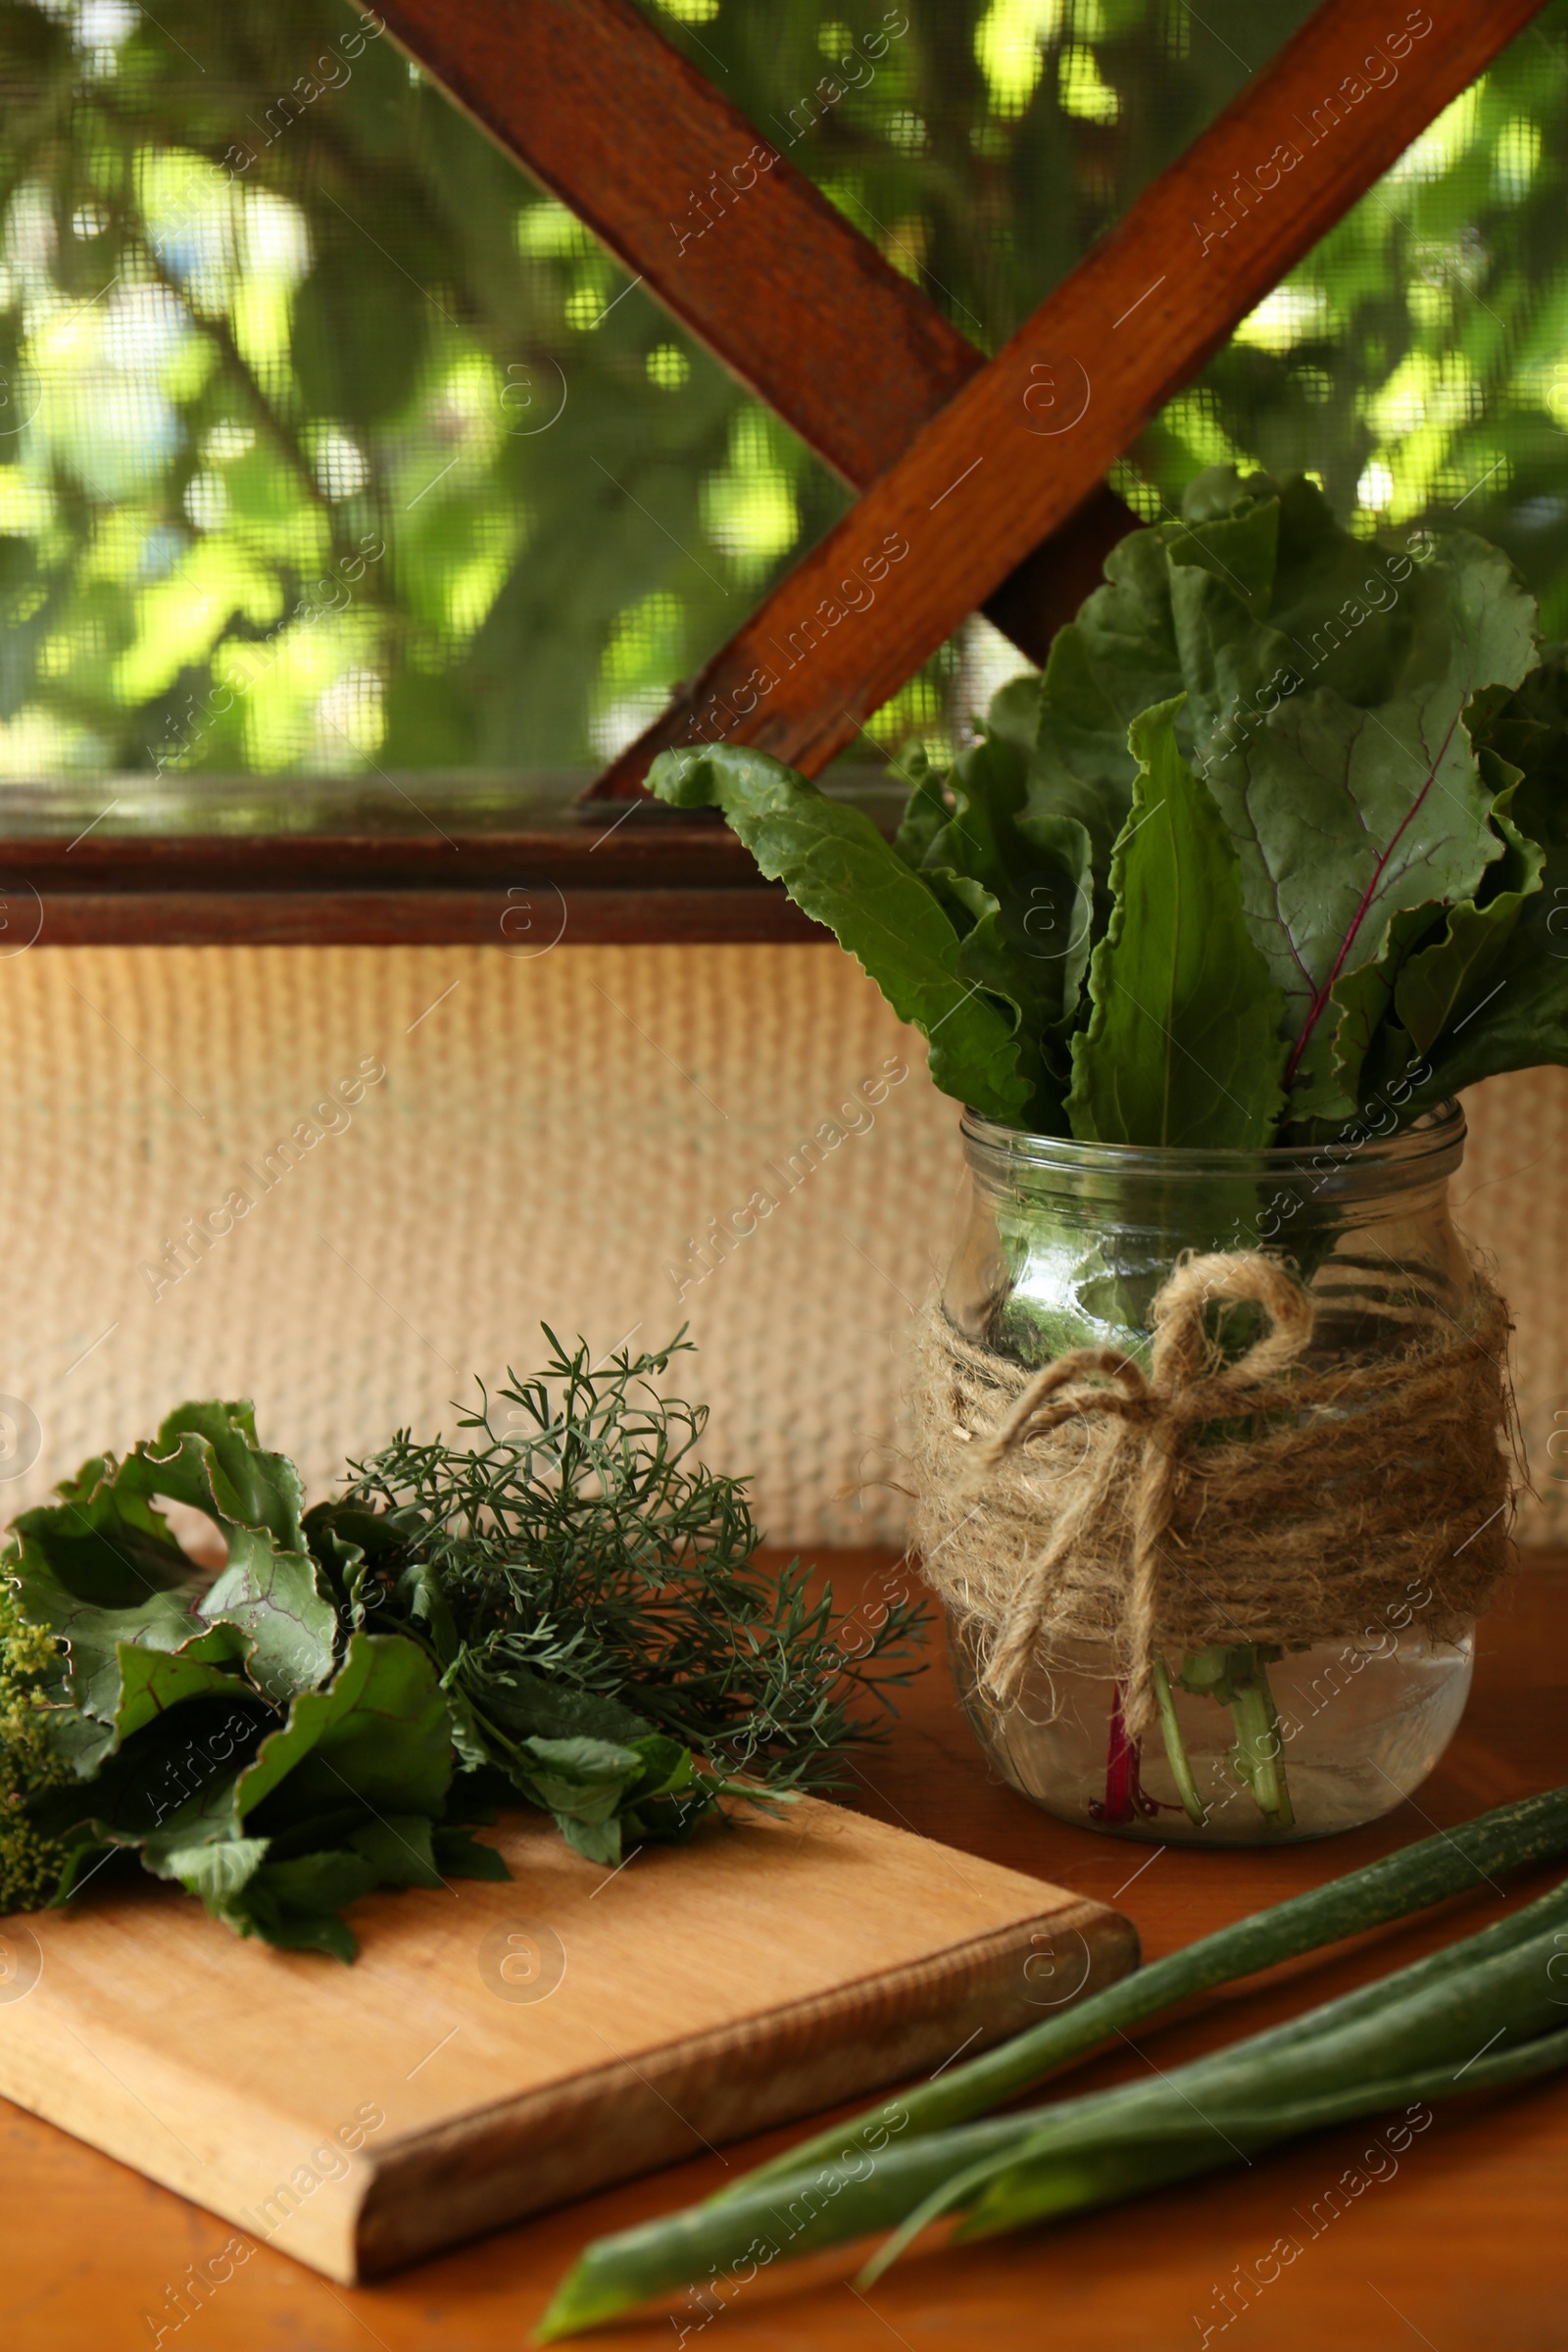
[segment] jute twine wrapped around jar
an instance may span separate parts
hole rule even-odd
[[[1126,1684],[1123,1713],[1131,1737],[1153,1717],[1152,1652],[1237,1642],[1322,1643],[1411,1621],[1412,1594],[1429,1638],[1451,1641],[1485,1604],[1506,1564],[1512,1510],[1513,1404],[1506,1372],[1507,1307],[1479,1271],[1464,1322],[1420,1313],[1398,1353],[1306,1362],[1315,1313],[1309,1297],[1279,1261],[1252,1251],[1200,1256],[1179,1263],[1154,1301],[1151,1375],[1116,1349],[1076,1349],[1032,1372],[966,1340],[936,1306],[920,1332],[914,1448],[915,1543],[927,1583],[965,1619],[984,1689],[1003,1704],[1017,1698],[1035,1655],[1061,1639],[1112,1643]],[[1245,1354],[1227,1363],[1204,1331],[1204,1307],[1212,1300],[1257,1302],[1271,1327]],[[1390,1296],[1369,1284],[1365,1312],[1389,1317]],[[1337,1319],[1353,1303],[1341,1284],[1333,1299]]]

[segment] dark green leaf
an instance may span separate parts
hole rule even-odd
[[[1517,684],[1534,660],[1534,606],[1499,554],[1462,532],[1447,536],[1423,567],[1393,561],[1339,534],[1319,496],[1298,484],[1282,515],[1281,564],[1298,588],[1289,632],[1261,620],[1233,584],[1190,562],[1172,565],[1173,610],[1190,686],[1196,758],[1239,850],[1249,925],[1287,1003],[1286,1032],[1298,1042],[1292,1069],[1307,1054],[1340,976],[1377,958],[1395,915],[1429,904],[1472,899],[1504,845],[1489,821],[1494,794],[1481,776],[1463,715],[1472,694],[1493,683]],[[1307,593],[1344,585],[1351,547],[1364,580],[1332,611],[1307,605]]]
[[[357,1632],[350,1639],[343,1664],[327,1689],[303,1692],[293,1701],[286,1724],[268,1737],[235,1785],[235,1816],[246,1820],[263,1809],[267,1825],[276,1826],[355,1800],[383,1814],[418,1810],[434,1818],[442,1812],[453,1770],[446,1705],[432,1663],[422,1648],[400,1635]]]
[[[1489,1076],[1548,1064],[1568,1064],[1568,854],[1549,852],[1541,893],[1511,932],[1481,1005],[1441,1036],[1426,1057],[1427,1076],[1417,1078],[1411,1101],[1414,1109],[1433,1104]]]
[[[270,1733],[251,1686],[231,1674],[218,1691],[204,1687],[128,1733],[83,1788],[49,1790],[40,1802],[40,1817],[74,1845],[61,1892],[65,1896],[99,1853],[118,1845],[137,1848],[151,1873],[177,1881],[240,1934],[257,1934],[283,1946],[353,1955],[353,1935],[329,1914],[374,1885],[435,1887],[443,1883],[434,1840],[450,1784],[452,1761],[445,1702],[430,1658],[403,1636],[353,1634],[344,1664],[328,1689],[298,1695],[283,1726]],[[492,1849],[474,1848],[461,1826],[442,1824],[442,1854],[455,1873],[504,1878],[505,1865]],[[139,1656],[126,1688],[145,1690]]]
[[[319,1682],[331,1668],[335,1612],[320,1589],[300,1522],[301,1490],[292,1463],[259,1447],[249,1404],[213,1402],[182,1405],[122,1462],[99,1456],[57,1490],[61,1500],[23,1514],[16,1523],[18,1588],[28,1617],[68,1638],[72,1655],[60,1662],[57,1693],[100,1725],[118,1726],[122,1644],[184,1653],[197,1662],[243,1657],[250,1681],[278,1704]],[[206,1587],[153,1502],[161,1494],[203,1511],[225,1536],[229,1564]],[[108,1745],[83,1726],[76,1737],[77,1767],[86,1771]],[[201,1639],[216,1628],[233,1629],[232,1638]]]
[[[1337,1127],[1354,1119],[1366,1094],[1365,1072],[1382,1070],[1389,1033],[1386,1029],[1399,973],[1416,946],[1430,936],[1443,910],[1426,906],[1397,912],[1389,921],[1379,956],[1340,975],[1296,1065],[1289,1098],[1289,1116],[1295,1129],[1310,1123]]]
[[[94,1457],[55,1490],[61,1500],[23,1512],[14,1523],[13,1535],[20,1544],[23,1580],[47,1575],[51,1588],[74,1602],[114,1612],[139,1609],[159,1594],[188,1595],[197,1581],[193,1565],[152,1504],[152,1494],[165,1491],[138,1453],[120,1466],[113,1456]],[[47,1620],[29,1601],[28,1612],[39,1623]]]
[[[1017,1119],[1029,1101],[1029,1088],[1009,1020],[975,984],[959,977],[959,936],[946,910],[860,810],[829,801],[805,779],[762,753],[721,748],[665,752],[655,761],[648,782],[658,797],[677,806],[718,806],[767,877],[780,880],[803,910],[831,929],[876,983],[900,1017],[914,1024],[929,1040],[931,1075],[937,1086],[997,1120]]]
[[[223,1907],[221,1917],[241,1936],[257,1935],[279,1948],[318,1951],[351,1963],[357,1953],[357,1940],[339,1912],[378,1885],[377,1863],[354,1851],[340,1850],[311,1854],[279,1863],[264,1862]]]
[[[1213,801],[1180,757],[1173,726],[1179,701],[1148,710],[1132,726],[1132,744],[1139,762],[1131,812],[1110,863],[1115,906],[1106,938],[1095,949],[1090,981],[1094,1009],[1088,1029],[1075,1039],[1069,1112],[1079,1140],[1156,1146],[1255,1148],[1268,1142],[1283,1099],[1280,1082],[1287,1049],[1280,1032],[1284,1004],[1246,924],[1237,858]]]
[[[438,1888],[444,1882],[433,1851],[431,1820],[425,1814],[403,1814],[374,1819],[354,1830],[345,1842],[348,1849],[373,1866],[376,1886]]]
[[[115,1739],[123,1740],[184,1700],[201,1695],[234,1697],[238,1684],[232,1665],[244,1656],[246,1643],[237,1629],[221,1624],[183,1642],[178,1650],[171,1651],[122,1640],[117,1645],[118,1698],[111,1721]]]
[[[615,1866],[621,1860],[623,1830],[649,1836],[681,1835],[686,1821],[673,1810],[662,1822],[661,1801],[694,1787],[696,1777],[690,1752],[677,1742],[656,1734],[629,1746],[585,1738],[555,1740],[528,1739],[513,1770],[517,1785],[534,1802],[553,1813],[565,1840],[591,1860]],[[710,1800],[704,1798],[698,1809],[706,1809]]]
[[[1527,899],[1539,892],[1546,854],[1519,831],[1509,813],[1517,786],[1509,785],[1494,801],[1493,819],[1505,844],[1504,857],[1490,868],[1482,895],[1449,906],[1441,936],[1406,958],[1395,984],[1394,1003],[1397,1019],[1418,1054],[1426,1054],[1443,1034],[1465,1020],[1487,999]]]
[[[649,1721],[612,1696],[550,1680],[514,1662],[499,1673],[472,1674],[468,1685],[484,1713],[515,1740],[535,1738],[548,1741],[568,1741],[579,1737],[601,1742],[617,1742],[624,1748],[655,1729]]]
[[[184,1698],[234,1682],[212,1662],[244,1651],[244,1638],[226,1627],[205,1631],[189,1612],[190,1595],[163,1594],[136,1610],[109,1610],[72,1601],[43,1570],[24,1565],[18,1586],[28,1618],[58,1634],[71,1646],[45,1678],[53,1701],[64,1710],[55,1735],[59,1748],[84,1776],[115,1748],[124,1731],[136,1728],[177,1691]],[[124,1689],[127,1669],[133,1688]]]
[[[1130,808],[1137,763],[1128,748],[1128,728],[1141,711],[1180,695],[1183,681],[1171,617],[1167,545],[1182,526],[1163,525],[1123,538],[1105,560],[1105,585],[1089,596],[1075,620],[1056,634],[1040,686],[1040,718],[1029,779],[1028,810],[1031,817],[1071,820],[1081,825],[1092,846],[1094,871],[1103,883],[1112,846]]]
[[[1020,1067],[1032,1091],[1022,1118],[1037,1131],[1058,1131],[1063,1125],[1062,1088],[1049,1058],[1053,1045],[1064,1060],[1066,1031],[1076,1011],[1089,957],[1094,897],[1090,836],[1077,819],[1026,808],[1028,756],[1005,734],[989,725],[981,739],[961,756],[942,789],[930,777],[917,784],[895,846],[944,902],[960,935],[957,975],[1013,1006]]]
[[[495,1847],[479,1843],[469,1828],[436,1825],[431,1832],[432,1854],[436,1868],[445,1878],[466,1878],[485,1881],[507,1881],[512,1876],[503,1856]]]

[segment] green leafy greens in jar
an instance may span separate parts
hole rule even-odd
[[[719,807],[761,866],[854,954],[899,1013],[928,1035],[934,1083],[995,1121],[1088,1142],[1247,1149],[1326,1140],[1386,1107],[1399,1124],[1481,1076],[1568,1056],[1568,676],[1561,648],[1540,654],[1535,604],[1501,554],[1466,531],[1363,541],[1341,528],[1313,482],[1210,470],[1189,489],[1182,518],[1130,534],[1107,559],[1105,581],[1055,638],[1045,671],[1003,688],[978,740],[947,774],[919,770],[896,840],[762,753],[719,746],[663,753],[650,778],[662,800]]]
[[[1190,1230],[1178,1232],[1176,1169],[1201,1154],[1324,1152],[1327,1164],[1415,1121],[1481,1077],[1568,1057],[1568,651],[1539,648],[1537,608],[1502,554],[1466,531],[1360,538],[1342,528],[1315,483],[1214,468],[1192,483],[1182,516],[1128,535],[1039,673],[1007,684],[951,773],[920,767],[895,838],[764,754],[721,745],[673,749],[654,762],[652,789],[678,806],[717,805],[762,867],[856,956],[898,1013],[927,1035],[932,1080],[997,1129],[1128,1152],[1102,1163],[1096,1217],[1109,1237],[1076,1256],[1045,1240],[1045,1212],[1014,1173],[997,1179],[994,1224],[974,1246],[972,1339],[1030,1366],[1096,1345],[1150,1361],[1152,1300],[1182,1251],[1279,1246],[1307,1282],[1335,1241],[1295,1196],[1266,1206],[1256,1161],[1186,1181]],[[1236,1732],[1227,1769],[1271,1831],[1295,1828],[1267,1669],[1282,1652],[1239,1627],[1235,1638],[1157,1665],[1159,1715],[1180,1805],[1195,1830],[1208,1826],[1178,1723],[1178,1691],[1227,1707]],[[1114,1683],[1103,1798],[1090,1815],[1110,1827],[1152,1815]],[[1133,1153],[1171,1152],[1166,1200],[1152,1172],[1133,1207]],[[1208,1335],[1233,1357],[1256,1329],[1247,1303]],[[1420,1268],[1374,1270],[1420,1292]]]

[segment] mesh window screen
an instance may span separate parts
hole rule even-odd
[[[1200,466],[1229,461],[1315,472],[1338,509],[1367,532],[1384,523],[1461,523],[1505,547],[1541,602],[1548,638],[1568,632],[1568,251],[1561,126],[1568,94],[1568,10],[1557,0],[1454,102],[1293,274],[1262,302],[1194,386],[1170,405],[1115,478],[1130,503],[1154,515]]]
[[[342,0],[167,0],[156,23],[125,0],[34,0],[0,12],[0,777],[105,772],[582,771],[621,748],[847,502],[843,486],[474,129]],[[1222,455],[1307,466],[1368,521],[1452,508],[1507,544],[1561,627],[1568,361],[1557,359],[1563,304],[1560,117],[1568,0],[1558,0],[1253,318],[1119,468],[1118,485],[1145,513],[1175,502],[1187,475]],[[915,0],[891,8],[794,0],[649,0],[648,15],[979,345],[998,344],[1303,18],[1305,5],[1176,0]],[[890,752],[913,737],[942,750],[1019,658],[976,619],[876,718],[870,733]]]

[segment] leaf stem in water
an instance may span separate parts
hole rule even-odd
[[[1183,1809],[1194,1826],[1200,1829],[1206,1825],[1207,1812],[1197,1787],[1176,1709],[1169,1674],[1163,1654],[1156,1648],[1152,1661],[1153,1680],[1167,1758],[1177,1787]]]

